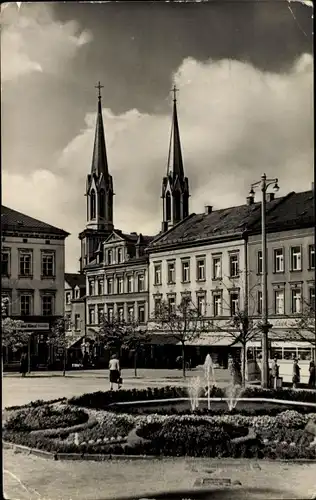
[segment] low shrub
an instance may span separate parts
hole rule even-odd
[[[69,427],[70,426],[83,423],[87,421],[89,417],[87,413],[82,410],[66,406],[59,408],[54,408],[49,405],[44,405],[19,411],[14,414],[9,416],[5,424],[5,429],[10,430],[21,431],[26,432],[34,430],[53,429]]]
[[[17,410],[29,408],[34,408],[45,405],[50,405],[56,403],[66,402],[68,398],[62,397],[64,398],[60,398],[46,401],[42,400],[38,400],[32,401],[26,404],[18,406],[13,406],[7,407],[4,409],[10,411],[13,410]]]

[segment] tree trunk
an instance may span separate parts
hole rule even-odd
[[[137,377],[137,351],[135,348],[134,355],[134,376]]]
[[[31,371],[31,336],[29,336],[28,341],[28,372],[30,375]]]
[[[246,354],[247,356],[246,344],[243,344],[242,347],[242,386],[244,387],[246,384]]]
[[[66,373],[67,357],[67,349],[68,348],[64,347],[63,366],[63,375],[64,377]]]
[[[186,344],[182,343],[182,365],[183,377],[186,377],[186,368],[185,351],[185,345]]]

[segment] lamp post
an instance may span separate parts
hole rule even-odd
[[[268,352],[268,333],[271,326],[268,321],[268,301],[267,278],[267,251],[266,228],[266,196],[268,187],[272,185],[275,192],[279,190],[278,178],[271,179],[267,179],[266,174],[263,174],[260,181],[256,182],[251,185],[250,196],[254,197],[254,188],[260,187],[262,194],[261,219],[262,252],[262,321],[261,325],[262,333],[262,369],[261,373],[262,377],[261,379],[262,387],[267,388],[269,384],[269,375]]]

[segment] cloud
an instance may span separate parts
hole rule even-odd
[[[248,64],[229,60],[198,62],[191,58],[185,59],[173,77],[179,90],[178,110],[185,171],[191,186],[191,211],[201,212],[204,204],[210,204],[217,208],[243,203],[248,193],[250,183],[258,180],[264,171],[269,176],[278,176],[282,194],[292,190],[309,190],[313,174],[313,103],[312,99],[313,63],[311,55],[303,55],[286,74],[263,73]],[[166,170],[170,129],[171,114],[149,115],[132,110],[117,116],[108,109],[103,109],[110,172],[114,177],[115,197],[114,215],[116,227],[129,231],[140,231],[146,234],[155,234],[160,230],[161,216],[161,180]],[[4,191],[4,203],[62,227],[73,234],[67,241],[67,270],[76,270],[79,255],[78,232],[84,228],[86,215],[85,180],[90,168],[94,135],[95,113],[87,115],[81,131],[62,151],[54,167],[54,172],[34,172],[32,177],[14,176],[7,172],[3,179]]]
[[[91,41],[92,35],[87,31],[80,31],[76,22],[72,21],[65,23],[55,20],[52,7],[44,3],[36,4],[24,4],[20,10],[13,4],[7,5],[1,14],[2,31],[1,36],[1,78],[3,82],[9,81],[33,72],[61,73],[64,68],[80,47]]]

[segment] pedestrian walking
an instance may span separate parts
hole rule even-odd
[[[279,377],[279,366],[277,363],[277,359],[275,356],[273,363],[272,362],[271,374],[273,381],[273,388],[276,389],[277,387],[277,381]]]
[[[110,382],[110,389],[113,390],[113,385],[116,384],[118,385],[118,389],[120,389],[121,383],[121,379],[120,366],[119,361],[117,355],[113,354],[115,355],[112,355],[110,360],[109,362]]]
[[[300,368],[298,364],[298,360],[296,359],[294,359],[293,366],[293,374],[292,376],[293,388],[297,388],[297,387],[300,382]]]
[[[28,357],[26,352],[22,353],[20,361],[20,372],[23,378],[26,374],[28,370]]]
[[[310,388],[315,388],[315,365],[314,361],[311,361],[309,367],[309,382],[308,384]]]

